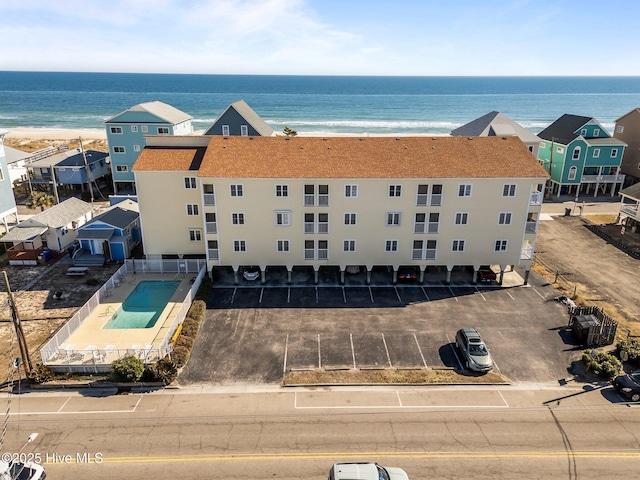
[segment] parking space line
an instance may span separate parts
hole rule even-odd
[[[263,295],[264,291],[264,287],[262,287],[261,290],[259,300],[259,304],[263,303],[262,302]]]
[[[322,368],[321,357],[321,351],[320,338],[320,334],[317,334],[317,338],[318,356],[318,368]]]
[[[393,368],[392,362],[391,362],[388,348],[386,342],[385,337],[383,332],[382,334],[382,338],[388,360],[389,368]]]
[[[344,286],[342,288],[343,302],[346,303],[347,303],[346,294]]]
[[[417,337],[415,333],[413,333],[414,338],[418,349],[424,365],[426,369],[428,366],[425,359],[422,351],[418,341]]]
[[[318,288],[316,285],[315,289],[316,303],[318,303]]]
[[[536,290],[536,288],[532,286],[533,287],[531,287],[536,294],[538,294],[538,296],[544,300],[546,300],[546,298]]]
[[[229,303],[233,304],[234,302],[235,296],[237,291],[237,287],[235,287],[231,298],[231,302]]]
[[[448,334],[445,334],[448,342],[451,347],[460,367],[460,369],[463,369],[464,368],[460,359],[458,355],[457,349],[454,343],[450,341]]]
[[[398,288],[394,286],[394,289],[397,296],[399,302],[402,303],[402,299],[397,289]]]
[[[486,301],[486,297],[483,295],[482,291],[480,291],[477,287],[477,285],[475,288],[478,293],[480,294],[484,301]]]
[[[513,300],[515,300],[513,296],[510,294],[508,290],[504,290],[507,295]]]
[[[288,287],[287,302],[288,303],[290,303],[290,293],[291,287]]]
[[[352,354],[353,368],[356,369],[356,364],[355,353],[354,349],[352,333],[349,334],[350,338],[351,350]]]
[[[430,299],[425,290],[424,287],[420,287],[424,295],[428,302],[429,300],[430,302]]]
[[[285,343],[284,362],[283,370],[283,374],[286,374],[287,357],[288,353],[288,342],[289,334],[286,335]]]
[[[448,288],[456,302],[458,302],[458,298],[457,297],[454,293],[450,286],[448,286]]]
[[[370,295],[370,299],[372,303],[375,303],[372,291],[370,286],[368,287]]]

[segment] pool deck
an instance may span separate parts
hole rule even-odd
[[[85,364],[108,364],[125,355],[133,355],[150,363],[158,359],[158,351],[172,324],[191,286],[192,275],[160,274],[128,274],[94,310],[60,347],[59,351],[67,351],[66,355],[59,355],[47,363],[52,365]],[[119,309],[124,301],[140,282],[150,280],[179,281],[181,282],[152,328],[103,329],[103,327]]]

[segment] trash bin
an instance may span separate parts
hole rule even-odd
[[[43,252],[44,253],[40,253],[37,258],[38,262],[38,264],[43,265],[47,265],[47,259],[45,253]]]
[[[571,210],[573,209],[569,208],[565,208],[565,212],[564,216],[570,216],[571,214]]]

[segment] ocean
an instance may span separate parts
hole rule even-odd
[[[138,103],[157,100],[167,103],[191,115],[196,131],[207,128],[231,102],[242,98],[269,124],[279,133],[286,125],[301,134],[446,134],[457,127],[494,110],[500,111],[536,134],[565,113],[594,117],[611,133],[616,119],[640,105],[640,77],[398,77],[234,75],[148,74],[22,72],[0,72],[0,128],[7,129],[25,127],[35,128],[104,129],[103,121]]]

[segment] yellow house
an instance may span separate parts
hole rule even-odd
[[[531,265],[546,173],[526,147],[517,137],[217,137],[210,138],[188,137],[151,137],[133,168],[136,178],[145,253],[148,259],[177,256],[207,258],[209,268],[232,267],[236,274],[243,266],[258,265],[264,282],[266,267],[284,266],[290,274],[297,267],[313,267],[316,283],[320,268],[339,268],[342,275],[351,266],[365,267],[368,274],[378,265],[392,269],[394,282],[399,267],[412,266],[419,270],[422,281],[425,270],[438,267],[450,273],[456,267],[473,267],[475,282],[480,265],[522,265],[528,274]]]

